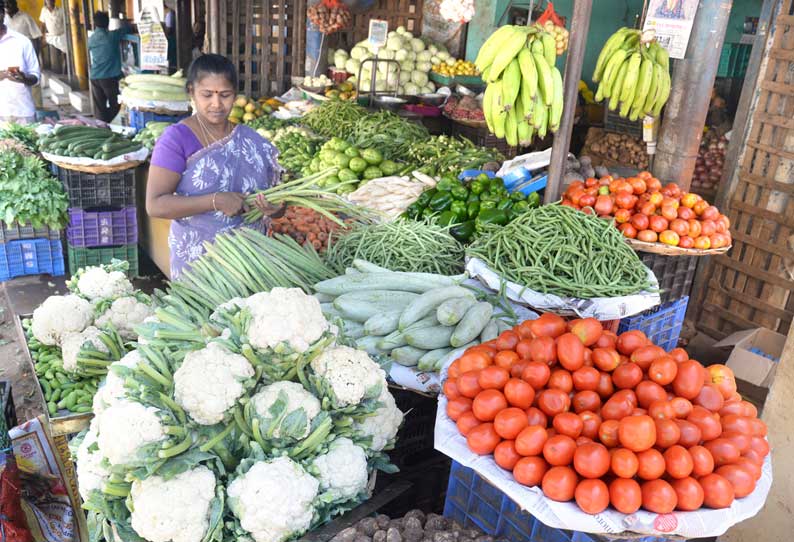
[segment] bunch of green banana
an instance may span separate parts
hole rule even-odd
[[[599,83],[595,97],[596,102],[608,99],[608,109],[618,112],[620,116],[635,121],[646,115],[657,117],[670,96],[671,82],[669,71],[669,56],[666,50],[655,41],[645,42],[639,30],[624,27],[620,29],[608,39],[598,57],[592,80]]]
[[[557,49],[554,35],[536,26],[529,27],[506,25],[496,30],[481,47],[475,63],[487,85],[483,98],[483,111],[489,129],[496,137],[505,139],[512,146],[525,146],[531,143],[535,135],[543,139],[549,131],[557,132],[563,109],[563,84],[562,75],[555,65]]]

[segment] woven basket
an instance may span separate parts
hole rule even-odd
[[[652,243],[636,240],[638,239],[625,239],[629,243],[635,251],[651,253],[670,256],[710,256],[723,254],[729,251],[732,246],[715,249],[689,249],[672,246],[661,243]]]
[[[468,127],[479,128],[486,127],[487,125],[486,121],[484,120],[481,121],[468,119],[460,119],[454,118],[450,116],[445,113],[443,113],[444,116],[453,122],[461,124]]]
[[[86,166],[88,165],[81,165],[56,161],[52,161],[53,164],[65,169],[92,174],[99,174],[114,173],[137,167],[144,162],[141,161],[133,161],[115,165],[108,166],[102,165]]]

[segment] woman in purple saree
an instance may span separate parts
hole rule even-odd
[[[146,208],[149,216],[172,219],[169,243],[171,262],[171,278],[175,279],[204,253],[204,243],[213,241],[218,233],[241,226],[243,222],[242,213],[246,210],[245,195],[278,184],[281,172],[275,147],[249,127],[242,125],[235,126],[227,120],[236,97],[237,79],[234,67],[228,59],[218,55],[204,55],[195,60],[189,70],[187,84],[194,106],[194,115],[166,129],[154,148],[149,173],[146,196]],[[260,197],[255,204],[269,217],[276,217],[282,210]]]

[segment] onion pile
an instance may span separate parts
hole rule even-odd
[[[699,152],[691,185],[692,189],[699,189],[705,191],[712,191],[716,189],[721,179],[728,142],[725,136],[719,136],[712,132],[707,132],[702,141]]]
[[[349,27],[352,21],[352,16],[348,7],[343,4],[336,2],[320,2],[308,8],[307,14],[310,21],[321,33],[326,34],[334,33]]]

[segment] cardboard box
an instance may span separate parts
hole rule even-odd
[[[786,340],[786,336],[764,328],[757,328],[737,332],[720,341],[713,346],[718,347],[734,347],[725,365],[732,369],[737,380],[741,380],[760,387],[769,388],[774,378],[777,365],[781,356]],[[750,350],[757,349],[775,358],[769,359]]]

